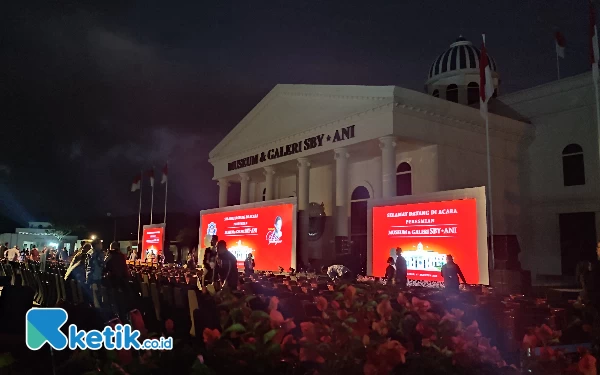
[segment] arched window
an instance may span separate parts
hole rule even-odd
[[[479,86],[476,82],[472,82],[468,84],[467,89],[467,97],[468,105],[470,105],[478,102],[479,100]]]
[[[439,98],[439,91],[440,90],[436,89],[432,92],[432,96],[438,98]]]
[[[457,103],[458,101],[458,87],[456,84],[452,84],[447,86],[446,91],[446,100],[451,101]]]
[[[563,176],[564,186],[568,186],[585,185],[585,177],[584,156],[582,147],[577,144],[570,144],[564,148],[562,152]]]
[[[399,196],[412,195],[412,170],[410,164],[406,162],[402,162],[397,168],[396,179],[396,195]]]
[[[266,199],[266,188],[264,188],[262,194],[262,201],[265,201]]]

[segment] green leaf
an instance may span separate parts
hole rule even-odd
[[[254,344],[245,343],[240,346],[240,350],[245,350],[243,349],[249,350],[253,352],[256,352],[256,345]]]
[[[261,310],[254,310],[256,311],[252,311],[251,315],[249,316],[253,319],[270,319],[270,315],[265,312]]]
[[[277,334],[277,330],[273,329],[264,334],[263,339],[263,343],[267,343],[269,341]]]
[[[15,361],[11,353],[4,353],[0,354],[0,368],[8,367],[9,366],[15,362]]]
[[[386,294],[382,294],[378,296],[380,297],[378,298],[383,299],[389,299],[389,296]]]
[[[252,300],[256,298],[256,296],[254,295],[248,295],[250,296],[246,296],[244,299],[244,302],[247,303]]]
[[[350,317],[346,319],[345,322],[346,323],[348,324],[357,323],[357,319],[353,317]]]
[[[373,307],[377,306],[377,302],[375,301],[370,301],[364,306],[369,307]]]
[[[341,293],[337,292],[334,295],[334,300],[342,300],[344,297],[345,296]]]
[[[243,314],[242,309],[238,307],[231,310],[229,314],[232,319],[233,322],[235,323],[239,322],[243,320]]]
[[[246,328],[242,325],[238,323],[237,323],[228,327],[224,332],[224,334],[233,332],[240,333],[246,332]]]
[[[281,348],[279,344],[272,342],[267,346],[266,353],[269,357],[275,356],[280,354]]]

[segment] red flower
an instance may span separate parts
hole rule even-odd
[[[340,306],[338,302],[334,300],[334,301],[331,302],[331,305],[334,310],[336,310],[340,309]]]
[[[331,336],[322,336],[320,339],[321,342],[326,343],[331,343],[332,339]]]
[[[386,299],[377,305],[377,312],[381,318],[381,319],[386,320],[391,320],[391,317],[393,310],[391,306],[390,301]]]
[[[284,337],[282,341],[280,346],[282,351],[288,351],[292,353],[293,354],[297,355],[297,353],[295,349],[295,346],[297,343],[293,336],[289,333],[288,335]]]
[[[317,336],[315,328],[315,325],[311,322],[302,322],[300,326],[304,337],[303,338],[307,340],[305,341],[312,342],[316,342],[317,340]]]
[[[221,334],[220,334],[219,330],[215,329],[212,330],[208,328],[204,328],[203,334],[204,342],[209,346],[211,345],[219,339]]]
[[[348,312],[345,310],[342,309],[337,311],[337,317],[342,320],[345,320],[348,316]]]
[[[270,313],[271,327],[274,328],[279,327],[284,321],[283,315],[278,311],[274,309],[270,311]]]
[[[423,338],[426,338],[435,340],[436,336],[435,337],[436,331],[428,325],[422,321],[420,321],[417,325],[415,329],[420,333]]]
[[[409,305],[409,301],[408,300],[405,296],[404,293],[401,292],[398,294],[397,301],[401,306],[407,306]]]
[[[268,308],[269,311],[275,310],[279,309],[278,308],[279,299],[275,296],[274,296],[270,298],[270,300]]]
[[[165,322],[165,328],[167,333],[173,333],[174,329],[174,324],[173,320],[169,319],[168,318]]]
[[[456,308],[452,308],[451,311],[451,312],[456,318],[460,320],[464,315],[464,311]]]
[[[356,294],[356,289],[351,285],[345,289],[344,294],[344,299],[346,307],[349,308],[351,307],[354,301],[354,298]]]
[[[466,340],[470,341],[471,340],[481,337],[481,333],[478,327],[478,323],[474,320],[465,330],[464,335]]]
[[[323,297],[321,296],[319,296],[315,298],[316,306],[319,311],[325,311],[327,308],[328,304],[327,300]]]
[[[323,363],[325,362],[324,358],[318,353],[316,349],[312,348],[304,348],[304,347],[300,349],[299,358],[301,362],[310,361],[310,362]]]
[[[388,330],[387,325],[385,320],[380,320],[382,321],[373,322],[372,325],[372,329],[377,332],[382,336],[387,336],[388,332]]]
[[[398,341],[390,340],[380,345],[372,357],[367,362],[363,368],[364,373],[369,375],[389,374],[393,368],[402,363],[405,363],[405,355],[407,351]]]
[[[589,354],[584,354],[578,363],[578,370],[584,375],[597,375],[596,364],[596,358]]]
[[[522,346],[525,348],[534,348],[538,346],[538,339],[536,335],[528,333],[529,334],[525,334],[525,335],[522,342]]]

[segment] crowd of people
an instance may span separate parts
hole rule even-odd
[[[30,260],[44,262],[48,260],[59,260],[66,261],[70,256],[67,248],[63,247],[62,249],[54,247],[45,247],[40,251],[35,244],[31,245],[28,249],[26,245],[22,249],[17,245],[9,249],[9,243],[7,242],[0,246],[0,258],[5,258],[11,261],[23,261]]]

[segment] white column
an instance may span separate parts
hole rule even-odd
[[[241,185],[240,194],[240,204],[245,204],[249,202],[249,184],[250,178],[248,174],[249,173],[242,172],[244,173],[240,173],[240,181]]]
[[[310,161],[306,158],[300,158],[297,160],[298,174],[297,194],[298,200],[298,216],[299,220],[298,227],[299,231],[297,245],[297,259],[301,259],[304,265],[308,265],[309,255],[309,214],[308,210],[309,206],[309,189],[310,167]]]
[[[336,219],[336,236],[348,236],[348,201],[347,197],[348,183],[348,161],[349,155],[344,147],[334,150],[336,165],[336,209],[335,213]]]
[[[382,166],[382,194],[383,198],[387,198],[396,196],[396,149],[395,151],[396,144],[394,136],[386,136],[379,139],[380,143],[379,144],[381,150]]]
[[[227,196],[229,184],[229,182],[224,178],[218,180],[219,192],[219,208],[228,206],[227,205]]]
[[[275,168],[272,166],[266,166],[268,167],[264,167],[264,174],[266,178],[266,184],[265,201],[272,200],[274,199],[274,191],[275,187],[274,180]]]
[[[298,190],[297,194],[298,198],[298,210],[307,210],[309,205],[309,185],[310,165],[310,161],[306,158],[299,158],[297,163],[298,169]]]

